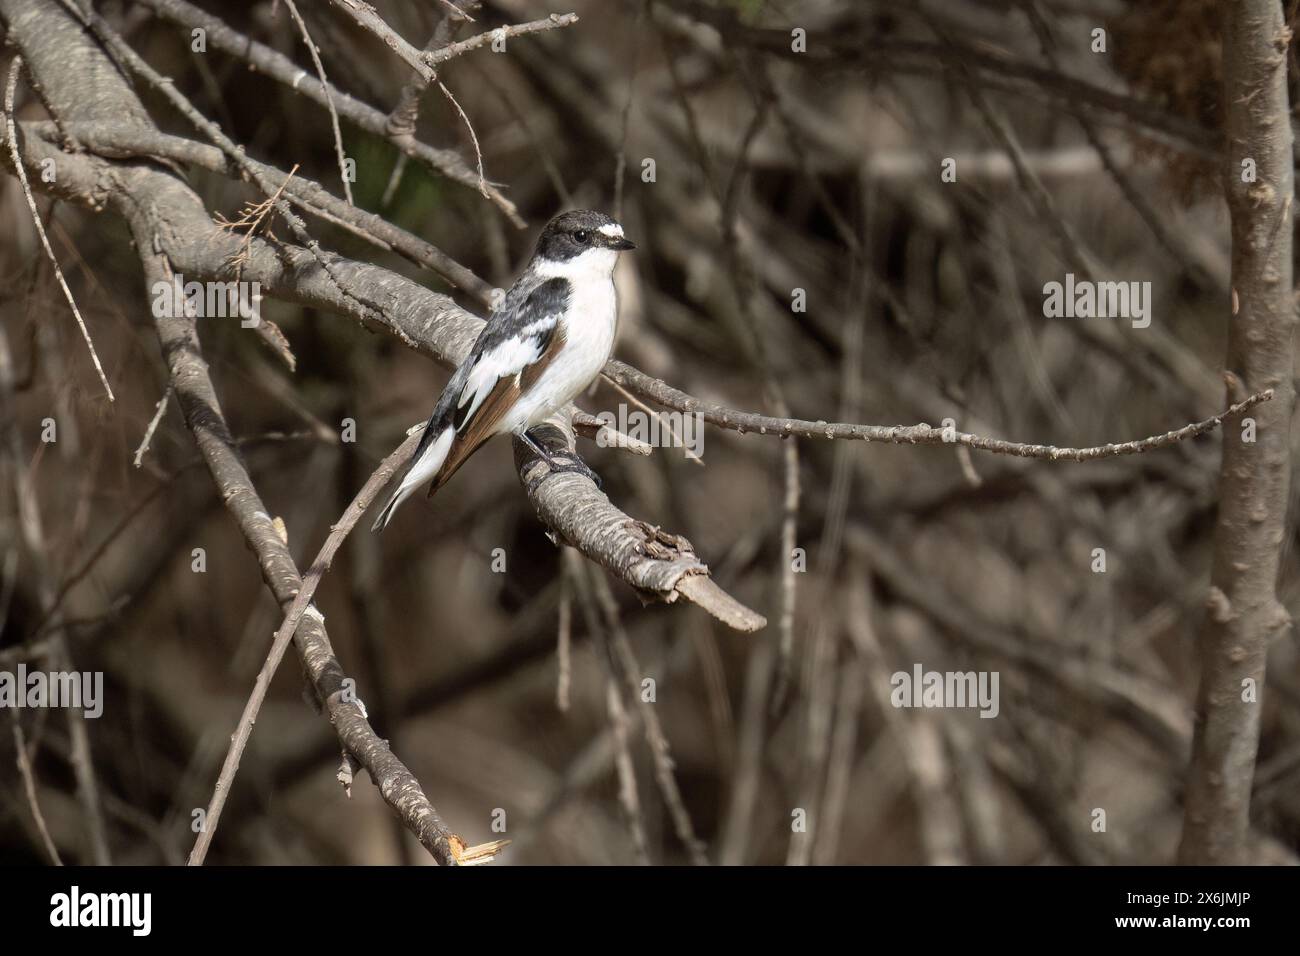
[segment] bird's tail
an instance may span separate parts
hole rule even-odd
[[[372,527],[372,531],[381,531],[386,527],[397,507],[421,485],[435,476],[445,460],[450,449],[454,435],[454,429],[449,427],[443,430],[434,441],[427,445],[421,454],[412,464],[407,473],[378,516]]]

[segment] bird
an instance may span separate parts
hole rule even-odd
[[[430,498],[477,449],[495,435],[514,434],[546,461],[552,471],[577,471],[595,477],[577,458],[560,463],[531,438],[528,430],[568,404],[593,382],[612,354],[617,326],[617,299],[612,276],[619,252],[636,248],[617,221],[596,210],[572,210],[557,215],[542,230],[529,263],[489,318],[470,351],[444,388],[400,483],[376,519],[372,530],[383,531],[402,502],[427,480]]]

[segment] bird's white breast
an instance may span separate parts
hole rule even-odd
[[[563,277],[571,283],[571,292],[567,310],[561,322],[565,340],[564,347],[518,404],[509,417],[508,430],[531,426],[543,420],[581,394],[598,375],[612,354],[617,324],[617,301],[612,275],[617,253],[607,249],[592,249],[565,263],[545,263],[538,271],[547,277]]]

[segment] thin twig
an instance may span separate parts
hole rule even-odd
[[[334,527],[316,561],[303,579],[297,595],[276,635],[244,709],[217,781],[205,818],[205,825],[198,837],[189,859],[190,865],[202,865],[214,836],[242,755],[271,681],[301,619],[309,606],[316,587],[328,566],[333,555],[361,512],[354,513],[350,505],[341,522]],[[405,440],[396,452],[387,457],[357,496],[369,500],[385,484],[418,442],[419,431]],[[352,520],[343,527],[350,515]]]
[[[417,264],[434,271],[484,305],[489,305],[492,286],[432,244],[358,207],[350,206],[315,182],[266,164],[245,158],[245,162],[294,205],[312,215],[337,224],[382,249],[397,252]],[[126,128],[104,124],[75,122],[64,124],[81,146],[95,154],[113,158],[126,158],[145,155],[192,164],[229,176],[241,176],[244,169],[218,147],[148,129]],[[24,123],[22,128],[36,131],[43,138],[56,132],[52,124]]]
[[[210,46],[246,63],[292,91],[325,106],[326,92],[317,81],[284,54],[233,29],[224,22],[185,0],[137,0],[160,15],[188,30],[202,29],[206,32]],[[416,159],[440,175],[477,190],[479,183],[474,173],[455,151],[438,149],[413,140],[403,141],[388,134],[386,114],[331,86],[329,91],[340,114],[366,132],[389,140],[404,154]],[[521,229],[526,225],[511,202],[492,186],[489,198],[514,226]]]
[[[620,129],[619,146],[616,159],[614,183],[614,216],[616,220],[623,221],[624,186],[626,171],[626,152],[630,117],[635,97],[636,79],[640,63],[641,44],[637,43],[628,66],[627,91],[620,119]],[[638,36],[643,27],[648,0],[640,0],[637,5],[637,12],[632,28],[633,34]]]
[[[23,787],[27,802],[43,844],[54,866],[64,865],[48,829],[46,822],[38,801],[33,770],[27,750],[27,746],[17,710],[12,710],[12,729],[16,754],[16,761],[23,783]]]
[[[337,551],[375,497],[409,458],[420,439],[421,431],[416,429],[394,452],[387,456],[363,486],[336,523],[301,582],[297,595],[287,611],[246,704],[226,757],[208,808],[205,828],[200,834],[190,858],[191,865],[202,863],[215,831],[228,793],[272,678],[304,615],[318,615],[311,602],[319,583],[329,569]],[[433,820],[433,828],[442,839],[424,844],[442,864],[451,865],[461,862],[484,862],[506,846],[509,840],[472,848],[438,820]]]
[[[52,635],[46,643],[45,655],[55,671],[70,673],[74,670],[62,615],[55,611],[54,576],[50,569],[49,550],[43,527],[36,486],[31,469],[22,467],[24,457],[14,402],[14,381],[12,355],[4,325],[0,325],[0,432],[5,441],[4,451],[12,462],[16,521],[25,551],[31,563],[30,575],[43,618],[49,620]],[[67,726],[69,761],[73,772],[89,859],[97,865],[111,865],[112,861],[101,808],[99,783],[96,777],[85,715],[80,708],[64,709]]]
[[[91,9],[83,10],[73,4],[72,9],[95,35],[131,72],[143,79],[160,92],[181,114],[237,164],[265,195],[287,223],[297,239],[306,247],[326,274],[344,295],[355,298],[344,283],[316,240],[309,233],[304,222],[292,210],[287,202],[279,197],[280,189],[275,188],[246,157],[245,152],[210,121],[176,88],[175,84],[160,74],[138,55],[106,21]],[[357,298],[358,303],[369,309],[375,308]]]
[[[354,205],[347,168],[338,116],[334,103],[330,86],[317,48],[312,39],[305,23],[299,13],[293,0],[286,0],[286,5],[299,30],[313,62],[325,93],[327,109],[330,115],[341,180],[348,205]]]
[[[699,466],[703,467],[705,463],[700,455],[692,450],[679,432],[669,419],[660,411],[652,408],[618,382],[605,375],[606,381],[627,399],[648,414],[654,416],[669,433],[678,446],[681,447],[686,458]]]
[[[598,655],[604,664],[605,680],[605,701],[614,747],[614,762],[619,784],[618,796],[630,834],[634,853],[638,863],[645,864],[649,862],[643,811],[641,807],[630,746],[631,723],[618,686],[615,661],[608,634],[599,623],[584,566],[576,550],[565,547],[563,551],[563,560],[574,584],[578,601],[582,609],[589,635],[600,645]]]
[[[454,0],[438,0],[442,5],[448,9],[449,13],[454,14],[456,18],[468,22],[475,22],[475,19]]]
[[[174,392],[173,386],[169,383],[166,388],[163,395],[158,402],[153,416],[134,455],[133,462],[134,467],[138,468],[142,467],[144,456],[148,450],[155,432],[164,416],[167,404]]]
[[[97,373],[109,400],[114,401],[114,395],[86,325],[69,288],[51,246],[32,194],[23,164],[19,158],[15,126],[14,103],[18,74],[22,65],[22,56],[16,56],[11,64],[5,92],[4,107],[10,153],[24,196],[42,245],[54,269],[59,285],[75,317]]]
[[[557,627],[557,664],[556,707],[562,713],[567,713],[570,706],[570,691],[572,672],[571,632],[572,628],[572,603],[573,583],[569,580],[568,562],[563,562],[560,575],[560,592]]]
[[[689,413],[699,412],[709,424],[739,432],[784,437],[792,436],[916,445],[961,444],[979,450],[1025,458],[1080,462],[1143,453],[1167,447],[1204,434],[1221,425],[1225,418],[1239,414],[1273,398],[1273,389],[1268,389],[1251,395],[1214,416],[1165,433],[1127,442],[1085,447],[1062,447],[994,439],[949,429],[935,428],[927,424],[889,426],[826,422],[774,417],[734,409],[694,397],[616,360],[607,364],[604,373],[609,379],[666,408]]]
[[[386,122],[386,130],[396,143],[407,145],[414,143],[421,99],[428,86],[428,80],[417,74],[404,85],[398,97],[397,103],[389,113]],[[401,151],[397,158],[380,202],[380,208],[388,208],[404,174],[409,158],[407,152]],[[458,22],[463,22],[463,18],[454,18],[449,15],[440,19],[424,48],[426,52],[438,48],[446,43]],[[459,7],[450,0],[443,0],[452,10],[460,13]]]
[[[379,39],[392,50],[401,59],[427,81],[432,81],[434,73],[431,65],[426,62],[423,54],[403,38],[379,16],[374,7],[362,0],[333,0],[333,4],[347,13],[356,23]]]
[[[576,23],[579,18],[575,12],[565,14],[551,14],[548,18],[518,24],[505,26],[481,33],[424,55],[425,62],[435,67],[453,58],[497,40],[566,27]]]
[[[655,770],[655,777],[677,834],[695,865],[708,865],[704,843],[697,837],[674,773],[674,763],[667,738],[652,703],[645,703],[641,708],[642,725]],[[604,574],[593,566],[591,573],[597,601],[605,618],[608,639],[612,648],[615,670],[621,674],[633,699],[639,699],[641,667],[619,616],[618,607]]]
[[[455,97],[441,80],[435,80],[438,87],[443,94],[450,102],[457,111],[469,132],[475,151],[478,178],[479,180],[478,187],[481,194],[486,197],[488,196],[487,185],[484,174],[483,158],[479,142],[474,128],[467,115]]]

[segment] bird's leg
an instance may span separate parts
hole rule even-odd
[[[551,457],[542,445],[541,445],[534,440],[528,430],[524,429],[520,429],[516,434],[530,449],[544,460],[554,469],[555,465]]]
[[[547,474],[568,472],[580,474],[586,477],[603,490],[603,480],[588,465],[575,455],[566,454],[553,456],[547,452],[543,446],[533,439],[527,430],[521,430],[516,434],[526,445],[546,462],[549,470]],[[542,475],[529,481],[529,492],[534,492],[537,485],[548,475]]]

